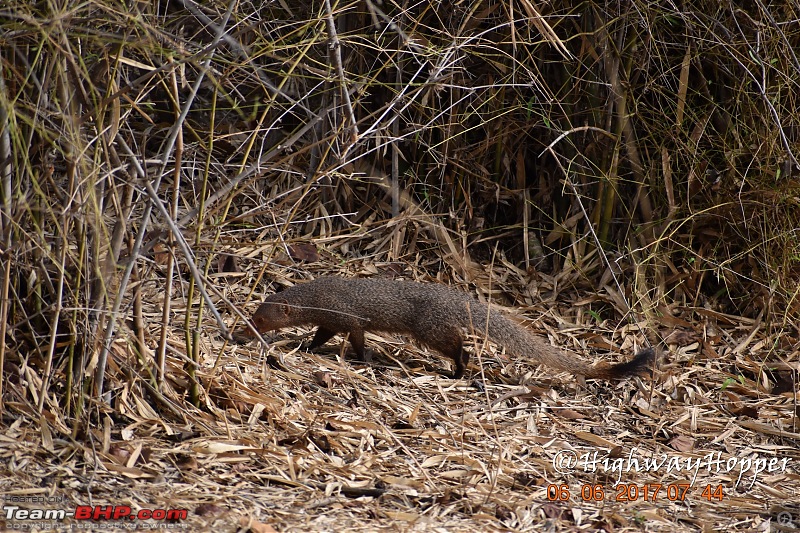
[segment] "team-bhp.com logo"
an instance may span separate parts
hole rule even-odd
[[[68,518],[83,521],[92,521],[149,520],[175,522],[185,520],[188,516],[188,509],[141,509],[135,510],[126,505],[112,506],[77,506],[74,510],[33,508],[23,508],[12,505],[4,505],[3,510],[5,519],[10,522],[21,521],[62,521]]]

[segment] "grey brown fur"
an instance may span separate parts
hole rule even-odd
[[[293,286],[268,297],[253,314],[253,325],[261,333],[287,327],[314,325],[318,328],[308,348],[321,346],[337,333],[349,333],[349,339],[357,355],[364,359],[364,331],[405,334],[454,360],[455,366],[454,378],[462,378],[470,355],[463,350],[464,330],[482,334],[487,332],[490,339],[506,347],[508,351],[536,364],[541,364],[591,378],[615,379],[634,374],[646,373],[653,362],[654,353],[651,349],[639,352],[631,361],[614,365],[603,363],[591,365],[571,353],[551,345],[545,340],[468,295],[441,284],[383,279],[350,279],[334,277],[322,277],[313,281]]]

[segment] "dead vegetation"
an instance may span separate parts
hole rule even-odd
[[[393,530],[769,530],[784,507],[800,522],[798,367],[798,172],[800,11],[791,2],[730,4],[696,1],[683,5],[502,2],[271,2],[14,2],[0,6],[0,241],[1,493],[62,498],[60,506],[129,505],[136,509],[187,509],[189,529],[226,531]],[[537,368],[475,338],[470,380],[454,381],[441,376],[450,363],[401,338],[368,336],[372,364],[352,361],[339,342],[308,355],[294,331],[267,337],[268,344],[235,345],[227,340],[266,294],[323,274],[400,277],[447,284],[518,311],[535,331],[589,359],[622,360],[651,343],[664,354],[657,379],[601,383]],[[571,454],[581,459],[576,470],[558,467]],[[4,516],[0,523],[10,529],[26,522]],[[645,472],[643,462],[673,461]]]

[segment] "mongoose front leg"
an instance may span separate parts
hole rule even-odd
[[[462,346],[460,346],[458,352],[453,351],[452,355],[455,365],[454,375],[454,379],[461,379],[464,374],[469,361],[469,352],[465,351]]]
[[[319,327],[316,331],[314,336],[311,342],[307,345],[306,350],[312,350],[323,345],[337,333],[323,327]]]
[[[371,362],[371,352],[365,349],[364,334],[362,330],[349,332],[349,339],[351,344],[359,359],[366,362]],[[306,351],[310,351],[323,345],[338,333],[337,332],[320,326],[318,327],[312,340],[305,348]]]

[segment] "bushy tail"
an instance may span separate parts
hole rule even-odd
[[[653,348],[648,348],[640,351],[628,362],[614,364],[602,363],[590,367],[593,371],[586,374],[586,377],[606,379],[619,379],[627,376],[636,375],[641,375],[652,376],[656,355]]]
[[[478,308],[473,308],[473,326],[478,333],[482,333],[486,328],[486,320],[488,312],[488,334],[491,339],[504,346],[511,352],[532,362],[591,378],[614,380],[633,375],[652,375],[652,369],[656,358],[655,351],[651,348],[642,350],[629,361],[617,364],[601,363],[592,365],[581,359],[575,354],[551,345],[546,339],[533,333],[494,310],[489,311],[482,303]]]

